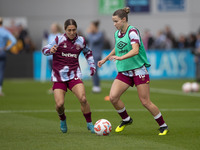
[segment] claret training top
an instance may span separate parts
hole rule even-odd
[[[52,71],[51,80],[54,82],[63,82],[78,78],[81,78],[81,71],[78,58],[79,58],[79,54],[83,51],[83,53],[90,67],[91,67],[95,68],[94,61],[92,54],[92,52],[86,45],[85,39],[81,36],[78,36],[78,35],[72,40],[68,38],[66,34],[62,34],[62,35],[56,37],[55,40],[50,43],[44,47],[42,51],[44,55],[53,55],[53,59]],[[50,51],[50,49],[55,45],[57,45],[57,51],[53,54]]]

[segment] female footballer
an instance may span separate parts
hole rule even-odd
[[[77,22],[73,19],[67,19],[64,24],[65,33],[56,37],[54,41],[45,46],[42,51],[44,55],[53,55],[52,76],[54,96],[56,105],[56,109],[60,118],[60,128],[63,133],[67,133],[67,128],[64,104],[65,93],[67,92],[67,88],[73,92],[78,99],[81,105],[81,110],[86,120],[87,124],[87,128],[94,134],[94,127],[92,123],[90,106],[86,98],[85,93],[85,89],[82,81],[81,80],[81,70],[79,64],[79,60],[78,62],[79,55],[82,51],[90,67],[91,73],[90,75],[93,76],[96,70],[93,57],[92,52],[86,45],[85,40],[82,36],[77,36]]]
[[[127,113],[124,103],[120,99],[121,95],[131,86],[136,86],[139,98],[143,106],[153,115],[155,120],[156,120],[160,127],[159,129],[160,131],[159,135],[166,135],[168,131],[168,127],[163,118],[157,106],[151,102],[150,97],[150,92],[149,83],[150,81],[148,72],[146,68],[151,66],[147,59],[146,54],[143,43],[141,39],[140,34],[138,29],[128,24],[128,14],[130,10],[128,6],[127,8],[117,10],[113,14],[112,19],[117,30],[115,33],[115,47],[110,53],[107,57],[98,62],[98,66],[101,67],[107,60],[111,60],[116,61],[116,65],[118,72],[118,74],[112,85],[109,96],[111,102],[118,113],[121,116],[122,120],[121,124],[115,129],[115,132],[119,132],[123,131],[125,127],[133,122],[132,118]]]

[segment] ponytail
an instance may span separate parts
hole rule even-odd
[[[116,10],[113,14],[113,16],[117,16],[121,19],[123,19],[125,16],[127,22],[128,20],[128,13],[130,12],[130,8],[128,7],[124,7],[126,8]]]

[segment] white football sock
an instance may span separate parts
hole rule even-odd
[[[130,120],[130,116],[126,117],[128,118],[123,119],[123,121],[129,121]]]

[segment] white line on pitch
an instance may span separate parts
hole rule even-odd
[[[57,112],[54,110],[0,110],[0,114],[13,113],[48,113]],[[179,112],[177,111],[184,112],[199,112],[200,110],[199,108],[187,108],[189,109],[181,108],[176,108],[178,109],[174,108],[176,109],[160,109],[160,111],[173,112],[173,111],[177,112],[175,111]],[[116,110],[114,109],[92,109],[92,112],[116,112]],[[145,109],[127,109],[127,111],[132,112],[137,112],[142,111],[140,112],[148,111]],[[72,109],[70,110],[65,110],[65,112],[81,112],[80,109]]]
[[[154,93],[167,94],[176,95],[185,96],[196,97],[200,97],[200,93],[185,93],[181,91],[175,90],[166,89],[150,88],[150,92]],[[104,88],[111,88],[111,84],[105,83],[103,83],[102,86]],[[138,91],[137,90],[134,86],[133,88],[129,88],[128,90],[134,91]],[[91,84],[84,83],[85,86],[91,86]]]

